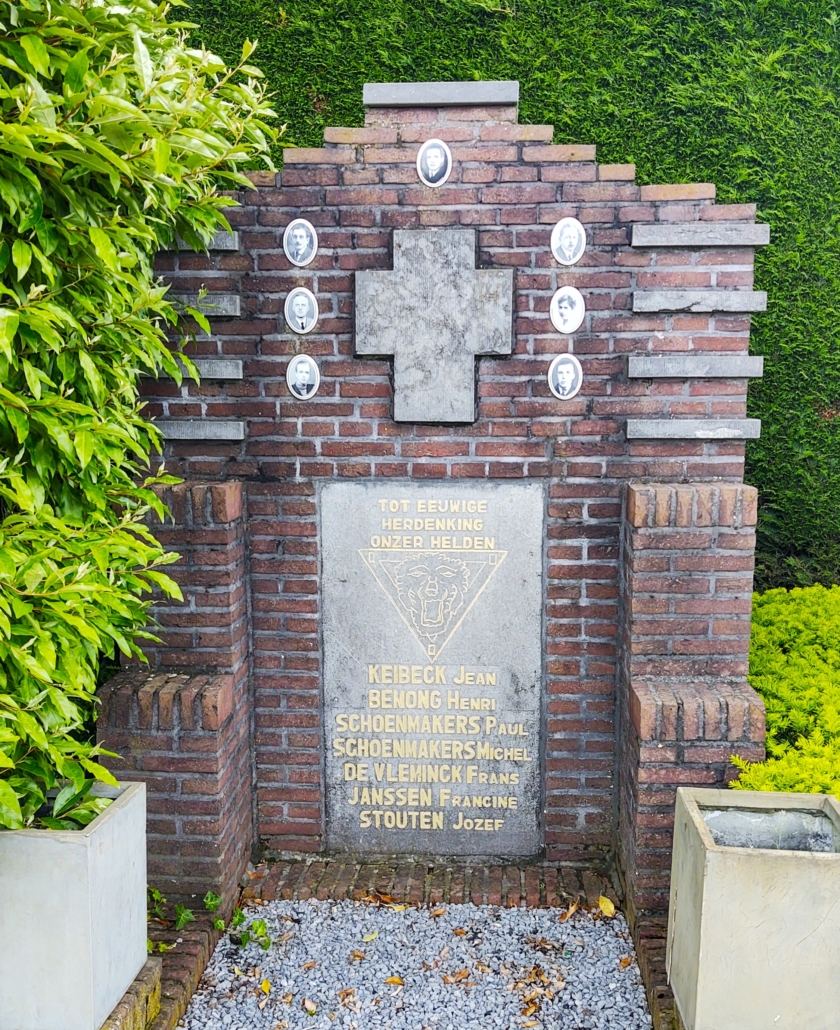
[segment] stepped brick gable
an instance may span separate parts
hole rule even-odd
[[[325,129],[323,148],[286,149],[281,173],[257,172],[228,213],[231,227],[204,255],[183,250],[160,255],[160,269],[176,295],[202,298],[213,329],[193,346],[206,374],[201,383],[147,382],[147,412],[164,429],[167,468],[187,481],[170,496],[173,518],[157,531],[183,558],[176,570],[188,600],[158,607],[163,644],[149,648],[153,675],[125,672],[107,689],[99,736],[127,755],[131,774],[149,783],[153,865],[202,889],[234,884],[254,840],[284,854],[325,852],[329,833],[325,700],[324,577],[322,490],[332,483],[374,484],[376,498],[469,496],[476,484],[538,484],[543,500],[535,534],[541,597],[537,690],[539,785],[535,860],[617,867],[633,921],[655,967],[667,899],[672,809],[678,784],[724,785],[733,751],[754,760],[763,754],[763,708],[746,682],[756,498],[743,481],[745,442],[761,431],[746,409],[748,380],[761,374],[761,359],[749,357],[750,315],[766,306],[766,295],[753,290],[753,253],[769,238],[752,205],[717,205],[713,184],[636,185],[634,165],[598,164],[594,145],[554,142],[553,126],[518,124],[516,83],[367,86],[365,126]],[[417,325],[388,324],[385,308],[359,310],[372,285],[399,273],[402,246],[437,234],[470,236],[470,254],[451,260],[502,293],[471,319],[479,285],[464,294],[463,321],[440,354],[444,364],[458,339],[466,340],[450,378],[469,410],[431,411],[435,389],[401,409],[400,392],[421,359]],[[442,617],[439,605],[426,606],[412,624],[399,572],[369,559],[365,590],[401,613],[400,634]],[[550,230],[563,217],[577,218],[586,229],[587,247],[579,263],[565,268],[551,255]],[[318,231],[318,255],[306,268],[293,265],[283,252],[283,229],[295,218],[307,219]],[[415,167],[421,144],[434,137],[449,145],[453,170],[443,186],[424,186]],[[559,286],[575,286],[586,302],[584,322],[572,336],[557,333],[548,314]],[[573,400],[557,400],[545,379],[551,360],[569,351],[580,361],[585,378]],[[298,286],[316,296],[320,320],[305,337],[289,331],[283,318],[284,300]],[[317,361],[321,387],[304,401],[286,387],[286,365],[299,352]],[[409,544],[421,556],[443,546],[423,539]],[[490,551],[510,550],[498,532]],[[475,857],[494,853],[477,839]]]

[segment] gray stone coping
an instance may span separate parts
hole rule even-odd
[[[674,223],[638,223],[633,225],[631,246],[636,247],[728,247],[741,246],[750,247],[767,245],[770,241],[770,227],[766,224],[714,222],[697,222]]]
[[[211,420],[197,420],[158,420],[153,423],[160,431],[165,439],[170,440],[238,441],[245,440],[245,422],[240,420],[233,421]]]
[[[363,90],[363,104],[369,107],[397,107],[401,108],[420,107],[505,105],[517,104],[519,100],[519,82],[514,80],[504,81],[488,81],[380,83],[365,83]]]
[[[238,231],[234,231],[218,230],[211,238],[207,246],[207,251],[238,251],[240,246],[240,239]],[[176,242],[178,250],[188,250],[192,252],[192,247],[178,235]],[[171,247],[172,251],[177,247]]]
[[[202,379],[231,380],[240,380],[244,378],[243,363],[242,359],[206,358],[192,358],[193,363],[197,368]]]
[[[758,356],[713,354],[715,355],[688,355],[664,356],[630,355],[628,359],[628,378],[634,378],[761,378],[763,374],[764,357]]]
[[[703,289],[699,290],[667,290],[633,291],[633,312],[758,312],[765,311],[767,307],[767,294],[763,291]]]
[[[757,439],[760,435],[761,421],[757,419],[662,419],[636,420],[630,419],[627,423],[627,439],[721,440],[732,439]]]
[[[241,299],[238,294],[218,293],[209,293],[199,300],[198,294],[193,293],[189,294],[172,294],[171,299],[184,305],[195,308],[208,317],[239,317],[241,313]]]

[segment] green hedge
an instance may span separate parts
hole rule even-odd
[[[365,81],[449,79],[519,79],[522,85],[521,121],[554,123],[558,142],[597,142],[601,162],[636,162],[641,183],[708,181],[718,184],[718,202],[758,202],[760,218],[772,224],[772,244],[757,256],[757,287],[770,292],[770,310],[755,319],[754,352],[766,355],[765,379],[751,386],[750,414],[764,419],[763,438],[748,447],[748,478],[761,489],[759,585],[793,585],[840,581],[840,367],[838,282],[840,278],[840,116],[837,87],[840,24],[834,0],[473,0],[191,0],[192,17],[201,25],[197,38],[233,61],[246,35],[260,38],[260,63],[277,95],[275,107],[290,127],[286,138],[300,145],[319,145],[325,124],[363,124],[362,86]]]
[[[774,589],[754,598],[749,681],[766,702],[768,761],[751,765],[738,762],[744,771],[734,786],[744,789],[830,793],[840,797],[840,587],[825,588],[819,585],[804,589]]]

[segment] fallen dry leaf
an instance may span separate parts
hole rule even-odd
[[[522,1015],[526,1017],[532,1016],[534,1014],[539,1011],[539,1005],[537,1001],[532,1001],[525,1006],[522,1010]]]
[[[302,999],[301,1006],[310,1016],[316,1014],[317,1010],[317,1004],[313,1001],[307,998]]]
[[[453,931],[454,935],[461,937],[466,936],[467,932],[464,928],[454,928]]]
[[[605,917],[610,918],[614,916],[616,911],[614,903],[608,898],[602,895],[598,898],[598,907]]]
[[[632,962],[632,956],[628,955],[620,959],[619,963],[620,969],[626,969]]]
[[[391,906],[392,911],[397,912],[401,912],[407,910],[410,906],[407,904],[396,904]]]
[[[554,943],[549,941],[545,938],[540,938],[531,937],[526,938],[526,942],[536,950],[546,953],[552,950],[556,950],[558,946]]]
[[[365,959],[365,954],[358,950],[353,950],[348,960],[352,963],[354,961],[361,961]]]
[[[523,1022],[522,1026],[525,1028],[531,1028],[536,1027],[539,1025],[537,1020],[530,1020]]]
[[[576,901],[568,907],[565,912],[560,915],[559,920],[560,922],[564,922],[568,920],[577,910],[580,902]]]
[[[277,939],[276,943],[279,945],[285,943],[294,937],[294,931],[289,931]]]
[[[371,942],[377,939],[378,935],[378,931],[374,931],[371,933],[366,935],[362,938],[365,943]]]
[[[385,979],[384,982],[386,984],[398,986],[404,986],[404,981],[400,976],[396,975],[392,975]]]
[[[282,996],[282,1001],[287,1004],[291,1004],[293,997],[292,993],[288,993]]]
[[[431,918],[438,918],[446,913],[446,907],[442,907],[436,909],[431,912]]]
[[[443,982],[449,984],[453,984],[467,979],[469,975],[469,970],[465,968],[451,975],[447,974],[443,976]]]
[[[283,1021],[276,1024],[273,1028],[273,1030],[287,1030],[288,1026],[288,1021]]]
[[[311,960],[302,965],[301,969],[309,971],[317,966],[317,961]]]
[[[351,997],[355,994],[355,988],[343,988],[337,992],[337,996],[343,1001]]]
[[[264,978],[260,986],[261,989],[264,994],[267,995],[270,993],[271,987],[270,981]]]
[[[486,974],[491,972],[491,968],[478,960],[475,964],[477,970],[481,972]]]
[[[267,1006],[269,999],[265,997],[258,1001],[258,1009],[261,1011]]]

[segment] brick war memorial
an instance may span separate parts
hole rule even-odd
[[[258,841],[274,856],[402,863],[451,859],[466,868],[613,868],[640,953],[660,947],[667,912],[675,788],[726,785],[732,756],[764,758],[764,706],[746,682],[757,492],[743,481],[745,442],[760,431],[746,415],[747,382],[762,373],[762,358],[749,356],[750,317],[767,303],[753,287],[754,250],[769,240],[751,205],[716,205],[713,184],[636,186],[633,165],[598,165],[593,145],[552,145],[553,126],[518,124],[516,82],[368,84],[364,128],[326,128],[323,149],[287,149],[281,173],[256,173],[205,256],[185,250],[160,255],[160,269],[174,294],[203,308],[212,325],[192,349],[202,380],[146,381],[147,413],[164,432],[166,468],[185,480],[166,494],[172,517],[154,531],[182,560],[174,568],[186,600],[157,606],[161,642],[147,647],[150,666],[126,668],[103,688],[98,738],[121,755],[120,776],[148,784],[149,878],[182,895],[215,890],[229,900]]]

